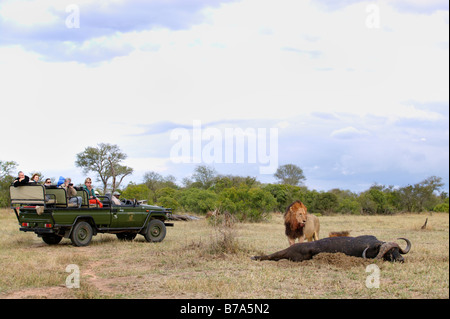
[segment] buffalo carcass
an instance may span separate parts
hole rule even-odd
[[[343,253],[349,256],[368,258],[382,259],[388,261],[404,262],[403,254],[407,254],[411,248],[411,242],[405,238],[397,238],[406,241],[407,245],[404,250],[396,242],[385,242],[378,240],[375,236],[367,235],[355,237],[334,237],[324,238],[317,241],[304,243],[298,243],[291,246],[286,249],[279,251],[269,255],[252,257],[253,260],[273,260],[277,261],[281,259],[286,259],[299,262],[310,259],[315,255],[321,253]]]

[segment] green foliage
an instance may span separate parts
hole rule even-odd
[[[152,171],[144,173],[144,183],[150,190],[152,194],[152,201],[155,202],[159,199],[158,198],[157,191],[163,188],[170,187],[168,188],[178,189],[178,187],[175,182],[176,180],[174,176],[170,175],[164,177],[160,174],[156,172]]]
[[[255,222],[260,221],[267,217],[267,213],[273,211],[277,206],[277,202],[270,192],[261,188],[253,188],[244,185],[238,186],[224,189],[220,194],[218,202],[219,211],[226,211],[235,216],[238,220],[243,221]]]
[[[14,179],[13,174],[12,176],[14,170],[15,171],[18,164],[16,162],[12,161],[5,161],[5,162],[0,160],[0,207],[6,207],[10,205],[10,200],[9,187],[13,181]]]
[[[274,176],[278,181],[278,182],[282,184],[286,184],[296,186],[300,184],[306,179],[301,168],[293,164],[285,164],[287,165],[280,166],[277,170]]]
[[[152,203],[153,197],[153,192],[144,184],[135,184],[131,182],[128,185],[121,193],[121,197],[129,199],[146,200],[147,200]]]
[[[321,214],[326,214],[330,213],[335,212],[338,206],[338,200],[336,195],[332,193],[326,192],[321,192],[316,196],[315,201],[313,207],[313,211],[323,213]]]
[[[257,186],[260,184],[256,179],[256,178],[248,176],[246,177],[237,176],[229,175],[223,176],[225,175],[220,175],[215,177],[213,182],[213,186],[209,187],[217,193],[221,193],[220,192],[227,188],[236,187],[243,185],[246,187],[250,187]]]
[[[433,209],[434,212],[444,212],[449,213],[449,198],[447,197],[444,202],[436,205]]]
[[[169,187],[163,187],[165,188],[158,189],[156,192],[156,197],[157,199],[156,203],[157,205],[165,207],[170,208],[174,211],[178,210],[181,205],[180,204],[177,199],[178,195],[178,191],[176,189]]]
[[[181,191],[179,198],[179,202],[181,207],[186,211],[196,213],[204,214],[215,209],[218,196],[214,191],[201,189],[197,188],[188,188]]]
[[[361,212],[361,206],[358,200],[358,195],[348,190],[333,189],[329,192],[336,195],[338,201],[338,205],[335,211],[340,214],[346,214],[359,215]]]
[[[167,208],[171,208],[173,212],[177,211],[179,209],[180,205],[180,204],[177,200],[170,196],[163,196],[159,198],[156,204],[159,206],[162,206]]]
[[[201,187],[199,188],[207,189],[213,186],[214,181],[217,175],[217,173],[214,168],[209,167],[205,165],[200,165],[195,168],[193,176],[193,183],[195,183],[196,187]]]
[[[192,176],[183,180],[184,187],[177,186],[175,177],[162,175],[152,171],[145,173],[142,184],[129,183],[120,196],[127,199],[148,200],[149,203],[171,208],[175,210],[203,214],[217,209],[222,213],[228,212],[235,219],[240,221],[255,222],[266,219],[272,211],[284,212],[289,205],[297,200],[301,200],[312,214],[323,215],[332,213],[357,215],[361,214],[391,214],[399,212],[419,212],[424,211],[449,212],[449,201],[448,194],[440,191],[443,185],[442,178],[433,176],[413,185],[397,187],[374,184],[367,190],[358,194],[348,190],[334,189],[327,192],[311,190],[304,186],[298,186],[305,178],[301,169],[294,165],[289,164],[280,167],[275,176],[281,182],[277,184],[262,184],[253,176],[218,175],[214,168],[202,165],[196,167]],[[132,169],[119,164],[126,157],[116,145],[99,144],[97,148],[89,147],[77,155],[76,165],[82,168],[84,172],[96,172],[105,185],[118,186],[125,176],[132,173]],[[12,175],[18,164],[12,161],[6,162],[0,160],[0,206],[4,207],[9,206],[9,186],[14,179]]]
[[[125,177],[133,173],[133,169],[132,168],[119,164],[128,157],[127,155],[121,151],[119,147],[116,145],[101,143],[96,147],[88,147],[82,152],[77,154],[75,164],[78,167],[82,168],[85,174],[92,172],[97,175],[97,180],[103,182],[103,192],[106,193],[107,188],[110,187],[112,194],[118,188]]]
[[[276,201],[276,205],[275,209],[280,212],[284,212],[289,205],[296,200],[300,200],[306,203],[308,199],[307,196],[308,192],[306,188],[302,187],[285,184],[268,184],[262,187],[262,188],[270,193],[274,197]]]
[[[345,198],[340,200],[336,210],[337,213],[346,214],[359,215],[361,211],[361,206],[359,202],[357,200],[349,198]]]

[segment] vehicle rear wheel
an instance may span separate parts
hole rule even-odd
[[[119,233],[115,235],[118,237],[117,238],[122,241],[130,241],[134,240],[137,234],[135,233]]]
[[[154,219],[150,221],[144,234],[145,239],[149,242],[160,242],[165,238],[166,234],[166,227],[164,223],[160,220],[156,219]]]
[[[42,235],[42,238],[45,243],[49,245],[55,245],[61,242],[62,238],[64,238],[55,234],[44,234],[46,235]]]
[[[81,221],[76,223],[76,224],[73,228],[72,232],[70,236],[73,245],[78,246],[85,246],[89,245],[93,235],[93,231],[92,226],[88,223],[84,221]]]

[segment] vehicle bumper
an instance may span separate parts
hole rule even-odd
[[[33,232],[37,234],[51,234],[56,232],[53,229],[49,228],[36,228],[24,227],[20,227],[20,229],[18,230],[25,232]]]

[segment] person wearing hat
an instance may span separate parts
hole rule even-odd
[[[111,199],[114,205],[122,205],[122,203],[119,199],[120,195],[121,194],[115,191],[113,194],[112,198]]]

